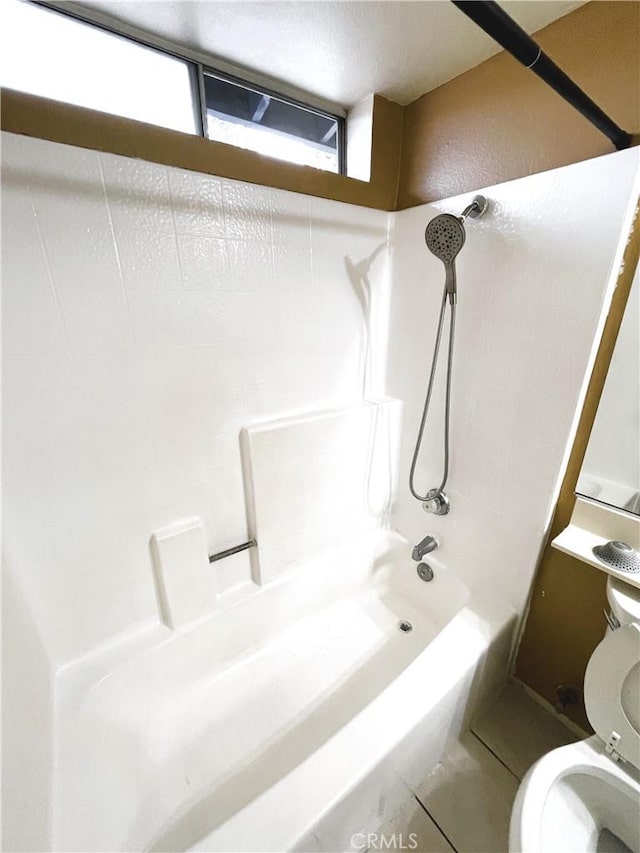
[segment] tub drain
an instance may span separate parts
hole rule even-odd
[[[413,630],[413,626],[409,621],[401,620],[398,624],[399,630],[404,633],[408,633]]]

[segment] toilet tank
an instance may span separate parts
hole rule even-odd
[[[636,622],[640,623],[640,589],[634,587],[615,577],[609,575],[607,580],[606,591],[607,597],[612,615],[615,616],[620,625],[625,625],[631,622]]]

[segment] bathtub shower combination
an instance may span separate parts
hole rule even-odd
[[[5,430],[8,624],[6,769],[12,780],[5,830],[11,849],[93,850],[322,851],[351,850],[353,836],[378,830],[433,770],[484,700],[495,695],[505,679],[601,320],[615,283],[610,277],[632,200],[638,155],[629,151],[486,189],[486,194],[388,214],[3,133],[3,219],[6,231]],[[451,312],[445,379],[436,370],[447,306]],[[457,303],[455,260],[464,286]],[[440,484],[423,493],[415,482]],[[441,261],[447,282],[440,299]],[[451,381],[456,323],[455,381]],[[444,471],[439,454],[444,425]]]
[[[349,849],[351,835],[363,827],[377,828],[413,776],[438,762],[451,739],[461,732],[486,686],[506,664],[514,618],[512,608],[471,591],[443,565],[434,562],[428,580],[411,570],[407,541],[373,522],[383,514],[390,487],[388,454],[402,413],[397,400],[271,422],[244,429],[241,441],[252,531],[258,544],[252,550],[253,589],[237,592],[217,614],[195,627],[204,587],[189,570],[200,557],[201,578],[208,572],[201,521],[192,519],[153,534],[154,567],[164,621],[180,634],[145,649],[111,649],[62,683],[65,711],[60,731],[59,847],[63,849],[90,849],[95,843],[112,850],[308,850],[319,837],[322,850]],[[284,518],[270,518],[270,499],[279,505],[278,490],[293,492],[298,478],[314,483],[314,505],[299,501]],[[341,476],[342,495],[331,494],[347,451],[353,476]],[[324,436],[318,459],[302,455],[317,434]],[[300,532],[299,539],[287,541],[287,525]],[[315,535],[308,522],[315,515],[321,524]],[[320,556],[303,559],[311,543]]]
[[[511,608],[476,596],[445,568],[420,562],[439,544],[430,535],[412,549],[412,557],[419,562],[417,575],[408,570],[406,541],[376,529],[371,520],[383,518],[394,486],[399,404],[390,400],[323,415],[306,415],[243,430],[241,443],[252,540],[208,558],[213,563],[251,546],[253,578],[263,591],[242,597],[212,621],[117,668],[94,672],[92,690],[81,689],[80,713],[69,713],[62,733],[63,755],[73,764],[80,753],[89,772],[67,774],[72,783],[64,793],[60,834],[67,849],[88,848],[96,835],[109,850],[234,850],[349,849],[355,832],[377,828],[406,790],[441,759],[448,743],[462,732],[479,700],[478,682],[491,680],[488,660],[496,672],[504,668],[515,616]],[[200,616],[195,590],[205,591],[204,535],[198,518],[154,533],[152,544],[158,599],[165,623],[174,630]],[[446,304],[451,306],[445,418],[445,468],[441,485],[422,498],[425,509],[442,514],[451,506],[443,490],[448,472],[451,377],[456,299],[455,257],[464,242],[463,219],[484,213],[488,201],[478,195],[459,218],[443,213],[426,226],[427,247],[445,263],[446,280],[425,406],[410,476],[412,494],[414,472],[432,392]],[[288,515],[285,522],[300,530],[302,540],[283,553],[287,532],[268,518],[267,504],[279,488],[294,491],[294,473],[306,472],[320,506],[323,498],[315,467],[299,462],[300,448],[313,444],[313,434],[323,434],[324,476],[335,511],[325,516],[319,539],[309,529],[308,513]],[[364,528],[368,533],[297,568],[311,540],[318,549]],[[343,499],[331,494],[338,478],[330,456],[344,463],[346,449],[356,478],[342,479]],[[200,558],[201,584],[191,582],[191,600],[182,588],[186,568]],[[354,498],[361,482],[366,482],[365,515]],[[89,824],[74,814],[77,801],[88,803]],[[104,800],[111,804],[99,829],[95,822]],[[110,767],[96,784],[94,767]],[[80,700],[70,686],[69,708]],[[164,802],[175,804],[163,821]]]

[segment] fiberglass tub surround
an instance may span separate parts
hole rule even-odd
[[[363,825],[375,830],[398,789],[425,778],[463,727],[476,702],[505,676],[515,617],[522,611],[601,312],[638,157],[629,151],[485,190],[493,212],[470,224],[458,264],[458,317],[453,368],[450,516],[426,516],[405,485],[424,394],[443,270],[423,245],[426,222],[439,212],[460,213],[469,196],[390,215],[3,133],[3,225],[5,229],[5,525],[14,598],[10,643],[20,645],[11,667],[11,751],[5,756],[17,791],[29,791],[29,809],[18,796],[8,833],[13,849],[303,849],[308,838],[320,849],[335,849]],[[181,521],[200,538],[198,611],[171,631],[156,600],[150,538]],[[438,479],[442,390],[437,381],[417,477],[428,484]],[[440,539],[429,584],[417,577],[410,549],[429,532]],[[207,555],[253,538],[258,547],[206,567]],[[184,561],[185,585],[194,577],[194,563]],[[19,708],[35,707],[28,728]]]
[[[453,508],[449,516],[427,516],[406,489],[399,491],[392,518],[394,527],[415,543],[428,531],[439,539],[441,559],[458,570],[471,587],[493,587],[519,611],[523,608],[559,484],[569,439],[589,368],[593,341],[615,283],[615,261],[624,222],[634,203],[640,154],[634,149],[483,189],[492,207],[481,219],[465,222],[466,242],[457,257],[457,313],[453,360],[448,494]],[[425,224],[444,211],[458,215],[472,199],[467,195],[398,212],[394,217],[392,271],[393,286],[386,390],[405,403],[401,471],[410,469],[431,362],[444,276],[441,262],[424,249]],[[444,404],[444,371],[441,363],[416,470],[416,486],[421,493],[441,481]]]
[[[403,789],[411,765],[400,757],[392,774],[386,767],[413,731],[424,726],[426,712],[439,721],[437,749],[427,740],[422,749],[425,765],[433,765],[448,741],[456,736],[480,692],[480,677],[495,681],[505,664],[515,617],[511,608],[490,598],[470,603],[468,589],[438,563],[435,580],[426,585],[410,567],[407,541],[380,528],[394,488],[401,407],[396,400],[268,422],[243,430],[242,450],[251,530],[260,544],[252,553],[253,585],[220,597],[214,619],[202,601],[185,621],[183,601],[206,559],[205,550],[198,565],[190,563],[195,522],[172,529],[158,545],[156,557],[167,570],[165,544],[169,537],[171,559],[182,541],[188,542],[180,570],[187,590],[166,585],[167,609],[178,632],[174,639],[146,643],[144,651],[126,643],[92,656],[85,670],[73,668],[60,681],[61,716],[54,832],[60,849],[289,850],[344,795],[366,780],[382,803]],[[313,501],[300,499],[308,482],[314,483]],[[435,639],[444,631],[449,638],[444,649]],[[414,736],[409,747],[414,755],[421,740]],[[77,815],[77,802],[85,803],[84,817]],[[449,647],[461,646],[457,658]],[[95,767],[107,770],[96,778]]]

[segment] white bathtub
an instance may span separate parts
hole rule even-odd
[[[307,564],[281,582],[246,592],[201,623],[176,635],[161,628],[109,649],[62,674],[59,679],[52,843],[57,850],[183,850],[252,851],[347,848],[352,833],[377,829],[400,786],[415,784],[435,766],[452,738],[457,737],[483,692],[494,690],[504,676],[514,622],[514,611],[494,600],[471,597],[464,585],[434,559],[435,579],[428,584],[418,579],[407,542],[392,534],[376,534]],[[398,630],[401,619],[413,625],[410,634]]]

